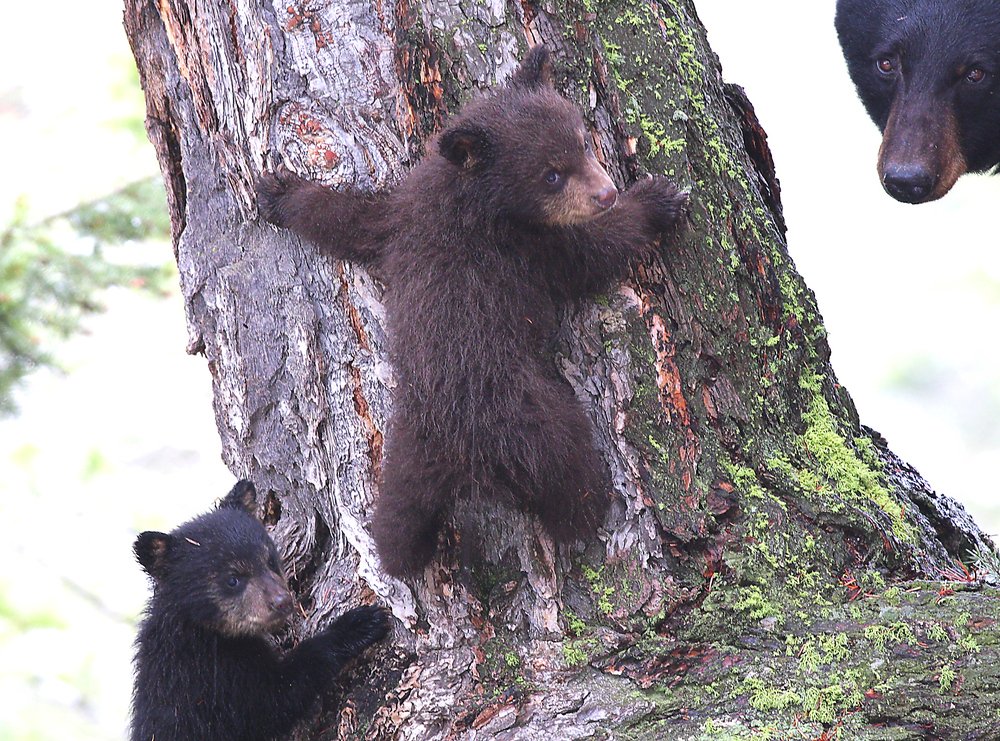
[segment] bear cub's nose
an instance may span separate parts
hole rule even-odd
[[[269,604],[270,609],[277,614],[286,615],[291,613],[293,604],[289,593],[282,591],[270,595]]]
[[[605,188],[598,192],[593,198],[596,204],[605,210],[610,209],[616,203],[618,192],[616,187],[612,185]]]

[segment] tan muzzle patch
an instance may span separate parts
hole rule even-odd
[[[587,221],[609,210],[610,206],[602,205],[598,201],[598,197],[609,190],[617,191],[610,177],[595,157],[588,157],[585,166],[573,174],[561,192],[546,200],[545,212],[548,222],[554,225],[567,226]],[[614,203],[614,198],[608,200]]]
[[[968,169],[961,147],[958,127],[952,107],[946,103],[918,98],[912,101],[898,95],[894,102],[884,131],[878,159],[878,170],[880,181],[888,194],[900,201],[914,204],[932,201],[943,197]]]

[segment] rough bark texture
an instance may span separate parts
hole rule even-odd
[[[307,635],[358,600],[384,602],[397,618],[394,640],[357,671],[300,738],[831,738],[998,738],[998,591],[906,579],[964,578],[953,560],[993,548],[958,504],[938,495],[861,422],[846,391],[837,384],[816,303],[786,253],[778,185],[764,136],[741,89],[725,85],[690,0],[554,3],[434,0],[296,0],[263,6],[243,0],[126,0],[125,20],[147,97],[149,131],[165,176],[193,352],[208,358],[226,464],[267,493],[266,514],[303,604],[295,635]],[[558,551],[529,516],[463,506],[455,517],[488,523],[486,558],[471,563],[453,536],[423,576],[405,584],[381,574],[368,529],[394,378],[386,359],[379,285],[355,265],[324,262],[312,247],[257,220],[252,185],[256,173],[283,163],[312,179],[372,187],[397,180],[437,126],[475,92],[507,76],[527,46],[542,41],[555,51],[559,86],[579,104],[604,143],[600,156],[621,186],[646,171],[666,173],[691,191],[691,212],[683,240],[643,266],[619,291],[566,312],[556,362],[590,412],[619,497],[599,539]]]

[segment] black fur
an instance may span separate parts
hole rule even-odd
[[[618,199],[613,184],[594,157],[580,112],[553,90],[547,51],[535,46],[510,81],[490,96],[471,104],[451,121],[421,161],[394,190],[369,195],[352,188],[330,190],[285,172],[263,176],[258,186],[260,215],[311,240],[334,257],[362,261],[384,278],[391,357],[399,377],[373,531],[384,568],[393,575],[411,574],[426,565],[436,549],[438,532],[456,497],[476,494],[497,498],[536,513],[552,536],[565,541],[593,531],[602,521],[612,494],[606,468],[594,444],[592,428],[579,402],[555,368],[550,347],[560,304],[605,290],[626,273],[633,258],[651,249],[659,236],[673,225],[686,199],[663,177],[640,181]]]
[[[283,738],[311,712],[319,697],[346,663],[388,633],[387,613],[379,607],[359,607],[348,612],[323,631],[280,656],[267,636],[286,622],[295,604],[283,577],[275,546],[262,525],[252,515],[255,496],[253,485],[241,480],[215,510],[186,523],[170,533],[143,532],[133,545],[136,557],[153,580],[154,589],[136,640],[135,677],[131,741],[270,741]]]
[[[869,114],[884,134],[877,167],[884,187],[893,198],[910,203],[920,203],[943,197],[964,172],[986,172],[1000,165],[1000,4],[995,0],[837,0],[836,26],[851,77]]]

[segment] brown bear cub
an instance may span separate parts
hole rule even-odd
[[[675,223],[686,197],[664,178],[643,179],[621,195],[595,156],[580,111],[553,90],[548,52],[541,45],[531,50],[511,79],[489,96],[472,103],[452,119],[422,160],[395,189],[370,194],[350,187],[333,191],[284,171],[263,177],[257,187],[262,218],[311,240],[334,257],[362,262],[384,279],[390,354],[398,379],[373,529],[383,568],[394,576],[412,574],[426,565],[436,549],[438,534],[456,497],[486,495],[537,514],[552,537],[565,542],[597,529],[610,502],[611,485],[583,408],[556,369],[551,348],[561,304],[605,290],[626,274],[632,260],[650,251],[658,237]]]
[[[379,607],[360,607],[349,611],[320,633],[280,656],[266,636],[286,623],[294,607],[274,545],[261,523],[254,516],[255,491],[251,482],[240,481],[215,510],[187,522],[170,533],[142,532],[134,544],[135,555],[155,584],[136,642],[135,679],[131,741],[269,741],[286,738],[296,724],[307,716],[345,664],[388,633],[387,613]]]

